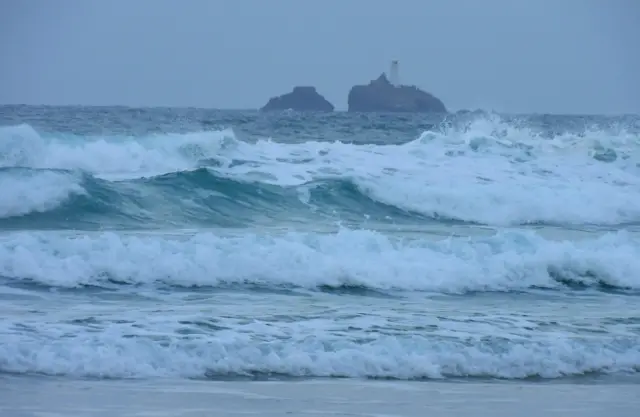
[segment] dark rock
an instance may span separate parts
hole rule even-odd
[[[317,92],[315,87],[311,86],[295,86],[291,92],[280,96],[271,98],[265,106],[260,110],[265,111],[271,111],[286,110],[290,109],[296,111],[306,111],[329,112],[334,111],[334,106],[321,95]]]
[[[353,112],[414,112],[447,113],[446,107],[441,100],[432,95],[413,86],[402,85],[396,86],[390,83],[384,73],[377,79],[372,81],[367,85],[357,85],[352,87],[348,96],[348,111]]]

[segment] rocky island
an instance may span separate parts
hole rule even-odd
[[[271,98],[266,105],[261,108],[262,111],[279,111],[284,110],[305,111],[328,112],[334,111],[334,106],[321,95],[317,92],[315,87],[311,86],[295,86],[291,92],[283,95]]]
[[[382,73],[377,79],[373,80],[367,85],[357,85],[352,87],[348,95],[348,112],[417,112],[440,113],[447,113],[446,107],[442,101],[434,96],[414,86],[402,85],[390,82],[385,73]],[[391,74],[394,74],[392,63],[392,69]],[[397,60],[393,62],[397,65]]]

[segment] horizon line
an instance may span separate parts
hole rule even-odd
[[[235,108],[207,107],[178,105],[180,106],[162,105],[135,105],[113,104],[54,104],[0,103],[0,107],[43,107],[56,108],[113,108],[137,110],[151,110],[155,109],[178,110],[198,110],[215,111],[238,112],[250,112],[264,114],[277,114],[286,112],[269,111],[267,112],[261,111],[260,107]],[[330,112],[322,112],[310,111],[306,112],[292,111],[295,113],[315,113],[322,114],[343,113],[354,114],[358,113],[369,114],[390,114],[399,115],[408,114],[423,115],[448,114],[455,114],[461,112],[475,112],[479,111],[489,113],[512,116],[542,116],[546,115],[557,116],[590,117],[611,117],[640,116],[640,112],[638,113],[629,112],[625,113],[604,113],[560,112],[556,113],[535,111],[531,112],[516,112],[492,110],[479,108],[473,109],[462,108],[444,113],[414,112],[350,112],[346,109],[335,109]]]

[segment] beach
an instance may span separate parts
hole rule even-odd
[[[303,416],[417,417],[422,416],[447,417],[508,417],[513,416],[536,417],[540,416],[555,417],[571,416],[590,417],[612,416],[621,417],[636,417],[640,401],[636,386],[615,384],[601,385],[573,384],[479,383],[407,383],[371,381],[240,382],[180,381],[126,382],[41,380],[36,384],[18,378],[7,382],[0,400],[0,412],[7,417],[119,416],[146,417],[262,416],[266,417]]]

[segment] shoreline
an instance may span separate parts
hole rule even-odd
[[[501,417],[524,416],[567,417],[571,416],[592,417],[611,415],[618,417],[635,416],[640,405],[636,384],[609,384],[601,385],[577,384],[493,383],[479,382],[457,383],[438,382],[422,383],[356,380],[314,380],[304,381],[234,382],[175,380],[98,380],[90,381],[1,377],[4,395],[0,396],[0,414],[7,417],[46,416],[151,416],[159,417],[236,416],[254,415],[267,417],[311,415],[315,416],[410,417],[416,416],[453,417]]]

